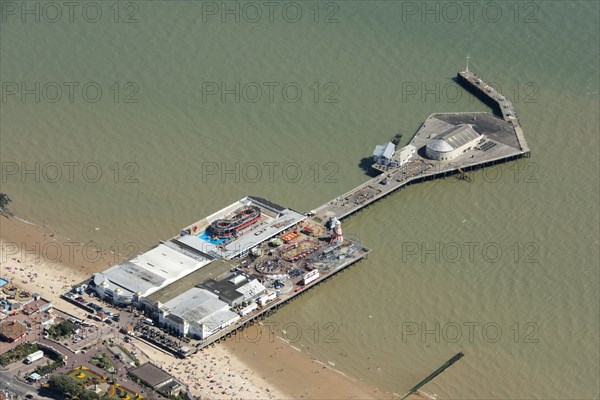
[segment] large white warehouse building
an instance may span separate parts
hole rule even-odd
[[[159,315],[159,323],[176,331],[181,335],[190,336],[201,339],[205,339],[219,330],[238,321],[240,317],[238,314],[230,310],[229,304],[219,299],[218,296],[202,288],[194,287],[166,303],[160,306]]]
[[[94,287],[99,296],[117,304],[130,304],[159,290],[204,266],[210,263],[212,259],[197,254],[178,246],[172,242],[162,243],[150,250],[134,258],[105,271],[94,274]]]

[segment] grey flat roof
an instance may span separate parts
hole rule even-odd
[[[224,308],[228,308],[228,304],[218,299],[218,296],[204,289],[194,287],[164,304],[162,308],[167,308],[171,314],[191,322],[197,322]]]
[[[177,244],[169,243],[162,243],[157,246],[121,264],[112,267],[100,273],[94,274],[97,286],[106,279],[109,283],[109,288],[114,290],[117,286],[123,289],[125,293],[134,293],[139,291],[143,296],[147,296],[160,288],[173,282],[210,263],[212,259],[196,254],[191,254],[189,250],[182,252]]]
[[[260,205],[266,208],[269,208],[276,212],[281,212],[285,210],[285,207],[283,207],[279,205],[261,197],[251,196],[247,196],[247,198]]]
[[[193,272],[189,275],[171,284],[148,296],[147,299],[153,302],[158,302],[165,303],[183,293],[202,282],[206,281],[207,279],[216,278],[228,272],[232,268],[236,266],[229,261],[220,259],[213,261],[209,264]]]
[[[101,273],[105,276],[113,283],[135,293],[137,291],[144,293],[148,290],[154,287],[160,286],[165,280],[164,278],[150,271],[128,261],[127,261]]]
[[[199,252],[195,249],[190,248],[174,240],[171,240],[161,243],[168,247],[169,247],[185,255],[198,261],[202,261],[214,259],[214,258],[207,254]]]
[[[454,126],[446,130],[435,137],[432,141],[441,139],[450,145],[454,150],[476,139],[480,138],[480,134],[473,129],[470,125],[466,124],[459,124],[461,125]]]
[[[174,379],[174,377],[158,367],[150,363],[146,363],[129,371],[130,373],[137,377],[141,380],[147,383],[153,387],[156,387],[171,379]]]
[[[200,323],[204,324],[211,332],[209,335],[213,334],[224,325],[230,323],[234,320],[239,319],[239,315],[238,314],[227,309],[223,309],[225,310],[220,310],[202,319]]]
[[[226,301],[232,302],[239,299],[244,297],[243,293],[236,290],[239,286],[231,283],[227,280],[217,281],[213,279],[210,279],[201,283],[199,286],[205,289],[218,296]]]

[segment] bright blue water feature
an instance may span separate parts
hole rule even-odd
[[[215,239],[210,236],[207,230],[200,235],[198,235],[198,238],[202,239],[202,240],[215,245],[223,243],[226,240],[222,239]]]

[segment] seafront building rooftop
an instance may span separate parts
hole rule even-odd
[[[134,258],[100,273],[95,273],[93,282],[102,297],[110,297],[117,303],[131,304],[133,296],[145,297],[197,270],[210,263],[212,259],[208,257],[197,256],[193,258],[171,247],[162,243],[152,249],[139,255]]]

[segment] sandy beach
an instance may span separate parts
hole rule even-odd
[[[150,360],[172,373],[188,385],[193,395],[214,399],[284,399],[390,399],[399,397],[348,377],[293,347],[279,338],[263,335],[264,339],[254,342],[240,339],[240,335],[204,350],[184,360],[177,359],[142,342],[134,341],[142,361]],[[57,308],[82,317],[86,315],[84,311],[58,297],[73,285],[86,279],[94,272],[103,270],[119,261],[120,257],[107,251],[97,254],[84,246],[78,246],[44,228],[19,219],[0,216],[0,275],[31,292],[37,292],[54,303]],[[414,394],[415,399],[422,398]]]

